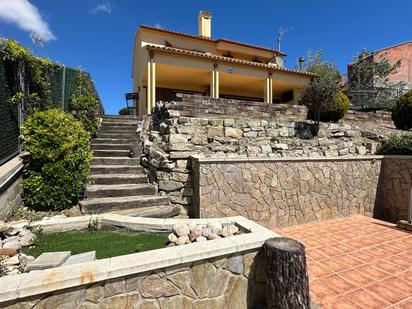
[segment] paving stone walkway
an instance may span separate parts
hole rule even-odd
[[[363,308],[393,308],[412,309],[412,233],[397,229],[394,224],[362,216],[354,216],[321,222],[311,223],[274,230],[279,234],[299,240],[305,245],[309,275],[311,299],[322,308],[346,308],[350,309]]]

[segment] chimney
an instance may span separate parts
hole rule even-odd
[[[212,14],[208,12],[202,11],[200,11],[198,19],[199,36],[207,38],[211,38],[211,22]]]

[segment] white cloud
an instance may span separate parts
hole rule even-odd
[[[160,29],[162,29],[163,28],[161,24],[160,23],[156,23],[154,27]]]
[[[29,0],[0,0],[0,19],[10,23],[16,24],[20,29],[33,33],[41,37],[44,41],[55,40],[56,38],[50,29],[46,21],[44,20],[39,12],[38,8],[30,3]]]
[[[111,3],[107,1],[100,2],[102,3],[96,4],[98,5],[89,12],[92,14],[96,14],[94,13],[102,12],[106,13],[110,15],[113,9],[112,5]]]

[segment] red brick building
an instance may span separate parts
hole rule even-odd
[[[394,83],[403,82],[406,84],[406,88],[412,89],[412,41],[407,42],[385,48],[373,52],[373,57],[385,57],[391,64],[395,63],[399,60],[401,61],[401,65],[397,72],[389,76],[389,80]]]

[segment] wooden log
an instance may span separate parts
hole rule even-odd
[[[267,283],[266,292],[267,308],[291,309],[300,308],[309,308],[310,304],[308,278],[304,245],[299,242],[290,238],[276,237],[267,240],[263,246],[267,259]]]

